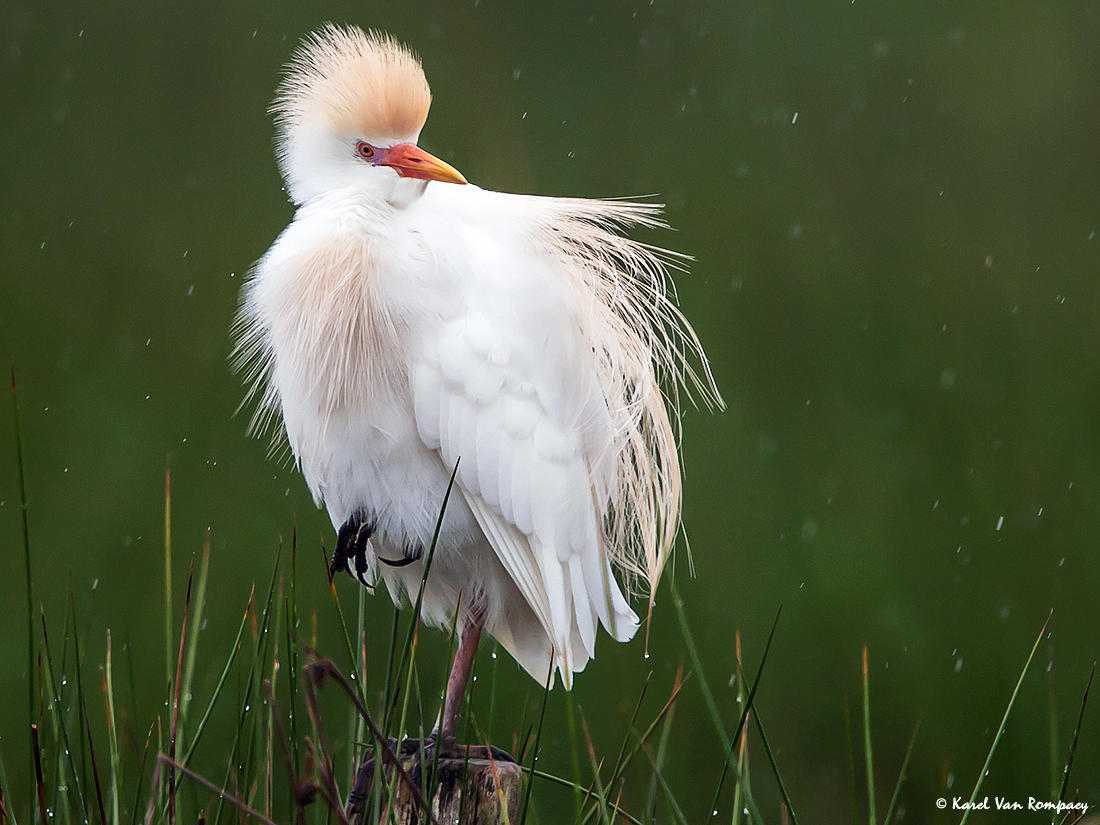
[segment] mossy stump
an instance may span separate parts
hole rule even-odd
[[[385,769],[386,784],[393,794],[388,813],[384,801],[379,822],[388,825],[416,825],[425,821],[418,799],[429,799],[433,816],[440,825],[500,825],[518,822],[522,785],[522,770],[515,762],[477,757],[440,757],[433,771],[430,760],[424,767],[423,774],[435,774],[425,781],[417,755],[401,755],[399,760],[406,773],[417,786],[415,791],[391,764]],[[374,825],[363,813],[373,807],[373,788],[374,761],[370,760],[362,766],[348,806],[349,819],[352,825]],[[383,801],[390,791],[383,791]]]

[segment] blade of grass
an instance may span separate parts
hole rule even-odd
[[[128,683],[130,699],[130,720],[138,720],[140,717],[137,705],[138,697],[137,685],[135,673],[133,649],[134,647],[128,627],[125,632],[125,637],[123,647],[123,652],[125,656]]]
[[[353,669],[356,661],[355,651],[335,584],[333,572],[329,564],[328,554],[322,541],[321,551],[322,555],[322,562],[328,578],[330,593],[343,634],[349,659]],[[366,703],[365,689],[357,680],[356,683],[360,701]]]
[[[648,747],[643,746],[642,751],[650,762],[652,772],[659,784],[663,792],[672,819],[681,825],[689,825],[685,815],[668,784]]]
[[[263,665],[266,655],[266,641],[272,605],[275,598],[283,546],[280,541],[261,621],[257,624],[254,605],[250,598],[250,610],[245,613],[245,625],[252,618],[253,644],[253,657],[243,689],[240,683],[241,669],[238,661],[238,690],[237,705],[240,709],[225,781],[222,786],[228,786],[237,766],[242,770],[237,777],[237,786],[247,791],[250,786],[251,756],[254,744],[255,722],[249,731],[244,730],[259,714],[248,716],[256,689],[256,680],[258,676],[262,679]],[[214,820],[216,825],[220,822],[224,799],[219,801]],[[242,743],[246,738],[249,743],[244,760],[240,759]]]
[[[219,788],[213,783],[180,763],[175,762],[163,754],[158,757],[159,762],[189,777],[222,799],[232,804],[245,815],[254,819],[265,825],[277,825],[273,821],[235,796]],[[152,819],[152,808],[151,804],[147,814],[146,822],[150,823]]]
[[[537,763],[542,730],[545,719],[545,715],[552,678],[554,674],[554,663],[551,657],[548,667],[541,710],[532,748],[532,759],[531,766],[528,771],[530,778],[525,789],[520,818],[519,825],[525,825],[528,813],[536,761]],[[522,770],[522,755],[520,763]]]
[[[611,825],[610,817],[608,813],[607,798],[600,774],[601,763],[597,759],[595,751],[585,717],[582,709],[580,709],[581,725],[593,774],[600,817],[605,825]]]
[[[211,546],[211,535],[208,527],[205,534],[203,545],[203,552],[200,564],[194,601],[193,616],[188,622],[193,629],[188,638],[186,657],[182,679],[182,689],[180,693],[180,720],[186,722],[192,698],[192,687],[198,646],[199,632],[202,628],[202,623],[208,578]],[[185,728],[181,726],[179,732],[178,748],[183,751]]]
[[[579,823],[582,819],[584,798],[580,775],[580,764],[572,695],[572,691],[563,691],[567,715],[567,723],[570,743],[571,765],[573,773],[574,783],[573,799],[574,807],[574,821]]]
[[[852,733],[851,715],[846,695],[844,701],[844,713],[846,744],[851,812],[851,824],[855,825],[858,820],[858,798],[854,752],[854,743]]]
[[[862,648],[862,662],[861,666],[862,678],[863,726],[868,802],[869,819],[870,825],[876,825],[877,820],[873,768],[873,759],[870,724],[868,648],[865,644]]]
[[[34,654],[35,650],[33,620],[34,615],[28,518],[28,503],[26,494],[25,469],[22,446],[20,416],[14,358],[13,356],[10,369],[14,431],[19,485],[21,522],[24,554],[27,631],[28,724],[33,727],[35,718],[34,674]],[[30,756],[32,775],[34,758],[33,752]]]
[[[165,638],[165,684],[170,686],[173,674],[173,642],[174,638],[172,608],[173,598],[172,575],[171,518],[171,488],[170,453],[166,460],[165,481],[164,545],[165,567]]]
[[[744,707],[746,703],[745,681],[742,663],[742,641],[739,626],[735,630],[735,672],[737,683],[737,698],[738,704]],[[748,746],[747,731],[743,730],[740,736],[734,740],[737,750],[737,765],[746,783],[751,781],[748,762]],[[737,782],[734,789],[731,822],[736,823],[739,818],[743,805],[742,798],[744,791],[742,782]],[[717,810],[717,803],[713,809]]]
[[[1068,788],[1069,778],[1083,721],[1084,713],[1096,668],[1095,661],[1089,675],[1081,702],[1081,707],[1076,725],[1074,730],[1068,755],[1063,774],[1061,786],[1058,796],[1058,801],[1064,801]]]
[[[78,726],[79,733],[81,760],[81,786],[86,789],[91,787],[88,780],[88,769],[89,761],[87,748],[91,737],[85,737],[84,732],[88,725],[85,697],[82,676],[83,652],[81,648],[75,608],[75,596],[70,583],[68,592],[74,651],[74,663],[77,692]],[[86,803],[85,807],[91,807]]]
[[[286,769],[291,796],[292,808],[295,812],[295,825],[305,825],[305,811],[301,789],[295,766],[292,759],[290,746],[282,720],[278,710],[272,680],[265,680],[263,685],[272,711],[272,718]]]
[[[498,807],[503,821],[500,825],[511,825],[508,814],[508,810],[496,762],[487,740],[485,744],[489,757],[489,764]],[[466,777],[466,771],[468,764],[469,753],[467,749],[464,764],[461,787],[465,787]],[[463,810],[466,794],[463,794],[460,803],[458,822],[462,823]]]
[[[1055,686],[1055,675],[1053,665],[1053,650],[1048,651],[1047,683],[1048,693],[1048,729],[1050,784],[1050,798],[1054,798],[1057,792],[1060,749],[1059,744],[1058,727],[1057,700]]]
[[[264,769],[264,810],[268,817],[272,816],[272,801],[274,793],[274,779],[273,775],[274,757],[275,719],[277,708],[274,699],[273,690],[267,689],[276,682],[279,669],[280,668],[277,648],[270,678],[265,680],[260,686],[264,691],[264,706],[266,710],[266,723],[264,727],[264,747],[263,751]]]
[[[356,647],[355,656],[349,676],[362,686],[361,693],[367,693],[367,639],[366,616],[366,600],[369,594],[366,587],[359,587],[357,595]],[[348,714],[348,741],[352,747],[366,742],[367,736],[365,723],[359,714],[353,712]],[[359,761],[352,753],[347,762],[346,787],[353,788],[357,778]]]
[[[90,758],[92,775],[96,792],[96,799],[100,816],[101,825],[107,825],[107,820],[100,777],[97,764],[91,730],[83,692],[78,683],[78,694],[83,710],[83,716]]]
[[[290,670],[290,678],[288,679],[289,695],[287,714],[290,730],[290,758],[296,773],[300,764],[298,748],[297,718],[299,661],[298,656],[298,646],[292,642],[297,639],[298,613],[296,594],[297,560],[297,525],[295,516],[292,525],[290,574],[289,579],[289,603],[287,607],[287,653]]]
[[[533,777],[570,790],[574,785],[573,781],[542,770],[530,770],[523,767],[523,771],[529,778]],[[619,817],[631,825],[647,825],[641,819],[624,809],[617,807],[617,803],[609,803],[615,816]],[[595,814],[594,807],[589,813]],[[652,822],[651,819],[645,822]]]
[[[793,806],[779,771],[775,757],[768,741],[758,714],[753,714],[753,720],[756,725],[764,751],[776,780],[784,805],[784,817],[790,821],[792,825],[797,825],[797,819],[794,813]]]
[[[504,801],[499,778],[492,756],[492,751],[488,748],[489,743],[487,739],[482,739],[486,745],[490,760],[490,765],[498,798],[499,808],[506,821],[504,825],[512,825],[508,820],[506,806]],[[465,741],[469,743],[473,741],[471,733],[474,727],[474,715],[470,707],[472,700],[472,685],[470,700],[467,704]],[[468,774],[470,753],[469,748],[465,748],[463,758],[463,765],[459,787],[465,790]],[[463,792],[460,797],[459,803],[458,822],[462,822],[465,815],[465,805],[467,798],[467,794]],[[472,674],[476,681],[476,672],[477,662],[475,657],[472,669]]]
[[[911,736],[895,788],[882,825],[889,825],[897,808],[897,804],[903,782],[907,778],[906,773],[920,726],[920,720],[918,719]]]
[[[61,763],[62,752],[66,759],[69,773],[72,779],[80,813],[80,822],[87,822],[87,815],[83,795],[77,774],[67,727],[64,722],[62,695],[57,683],[51,652],[44,609],[40,613],[48,685],[52,693],[52,701],[55,730],[55,737],[60,734],[62,746],[59,750],[56,769],[59,777],[57,785],[59,790],[62,783],[60,779],[63,769]]]
[[[252,799],[259,777],[258,769],[260,765],[255,755],[264,751],[263,740],[264,729],[262,709],[263,699],[261,685],[274,660],[273,644],[277,644],[278,635],[271,630],[276,623],[281,601],[278,597],[279,586],[282,579],[281,570],[283,547],[281,541],[273,569],[266,604],[254,637],[253,659],[249,672],[245,694],[246,704],[242,709],[241,726],[248,725],[247,745],[241,787],[248,790]],[[249,708],[255,711],[248,716]]]
[[[967,819],[982,785],[992,759],[1007,724],[1007,721],[1022,684],[1038,647],[1049,623],[1053,610],[1050,611],[1035,641],[1018,679],[1009,701],[986,759],[980,772],[966,808],[960,821],[960,825],[964,825]]]
[[[138,825],[138,819],[141,808],[140,804],[143,788],[144,771],[147,763],[147,759],[150,749],[152,736],[153,726],[151,725],[147,735],[146,743],[143,752],[139,770],[136,794],[132,810],[131,825]]]
[[[671,731],[671,724],[673,719],[675,703],[673,701],[669,706],[662,725],[655,761],[658,766],[664,765],[667,757],[667,746]],[[656,776],[654,774],[647,790],[645,810],[649,812],[652,818],[656,819],[656,806],[659,784]],[[681,659],[674,682],[678,684],[683,683],[683,660]],[[634,725],[630,724],[629,730],[634,731]],[[640,740],[644,745],[645,739]]]
[[[101,670],[101,678],[107,716],[109,752],[111,822],[115,825],[119,825],[120,811],[121,762],[119,753],[113,684],[112,649],[111,634],[108,628],[107,633],[106,664]]]
[[[460,462],[456,461],[444,495],[440,510],[436,522],[431,542],[428,549],[423,573],[414,608],[410,625],[407,633],[400,663],[397,673],[406,672],[406,705],[407,707],[408,677],[412,670],[412,666],[409,660],[413,653],[413,641],[418,631],[425,590],[425,585],[432,565],[448,502],[454,486]],[[386,720],[385,730],[389,730],[389,722],[392,718],[392,709]]]
[[[41,758],[41,752],[37,725],[33,723],[30,727],[33,758],[35,771],[36,790],[40,816],[40,823],[48,823],[49,821]]]
[[[673,603],[693,668],[697,675],[703,695],[726,756],[737,778],[745,787],[746,803],[753,821],[762,825],[763,820],[753,797],[741,774],[733,752],[731,740],[722,722],[718,707],[705,676],[701,661],[687,622],[681,598],[676,583],[675,576],[670,576]],[[740,735],[751,707],[771,642],[774,635],[782,607],[778,612],[766,645],[764,655],[754,683],[750,691],[748,701],[742,711],[740,721],[734,734],[734,738]]]
[[[381,744],[377,751],[381,755],[383,764],[392,764],[408,786],[421,810],[429,810],[417,786],[403,767],[364,705],[360,701],[357,693],[332,660],[320,657],[312,649],[306,648],[307,662],[303,669],[307,677],[307,699],[309,701],[313,685],[321,686],[326,679],[331,678],[342,688],[356,710],[361,715],[376,741]]]
[[[627,742],[623,744],[619,759],[609,781],[609,785],[618,782],[621,776],[657,728],[673,710],[678,696],[690,675],[682,676],[682,668],[678,670],[672,693],[661,710],[641,736],[634,736],[638,741],[627,755],[622,759],[622,753],[625,749]],[[585,818],[586,823],[595,811],[591,808]],[[633,719],[627,729],[633,730]],[[640,709],[641,697],[638,705]]]
[[[189,764],[194,751],[211,716],[224,687],[235,660],[240,649],[244,631],[247,625],[250,612],[253,605],[255,590],[254,586],[250,592],[246,608],[228,659],[222,671],[210,700],[197,727],[186,752],[182,760],[182,764]]]
[[[194,578],[194,555],[192,558],[185,594],[184,609],[179,640],[172,706],[172,714],[169,743],[169,758],[175,762],[179,730],[181,703],[181,690],[183,678],[183,671],[186,652],[192,589]],[[175,825],[176,802],[175,797],[175,775],[170,767],[167,778],[168,788],[168,817],[169,825]]]
[[[492,663],[492,672],[490,678],[490,683],[491,687],[490,691],[488,723],[486,729],[489,738],[491,738],[494,727],[498,665],[499,658],[498,654],[499,644],[494,638],[490,655]]]
[[[1,751],[0,751],[0,825],[7,825],[9,818],[11,821],[11,825],[16,825],[15,818],[8,813],[6,801],[9,797],[7,778]]]
[[[450,629],[447,660],[452,666],[457,650],[456,641],[458,637],[457,624],[462,605],[461,593],[452,618]],[[433,803],[438,786],[440,752],[442,748],[434,748],[430,775],[433,779],[431,785],[426,794],[429,807]],[[473,683],[476,683],[476,656],[462,696],[458,701],[462,702],[461,708],[467,712],[467,720],[469,720],[469,705],[472,700]],[[446,713],[447,689],[450,668],[447,668],[443,678],[443,684],[438,686],[436,695],[440,697],[439,724],[441,725]],[[422,705],[419,710],[420,725],[421,757],[423,763],[423,747],[425,734],[423,728],[424,711]],[[468,750],[464,762],[463,774],[468,761]],[[459,718],[457,715],[455,721],[457,731]],[[418,701],[421,693],[417,684]],[[464,800],[460,798],[460,812]],[[465,787],[460,783],[459,788]]]
[[[647,673],[627,725],[628,729],[634,727],[641,710],[653,674],[652,670]],[[621,770],[629,741],[628,736],[620,746],[612,772],[610,781],[614,784]],[[677,692],[676,686],[682,682],[683,665],[681,660],[674,682],[673,695]]]
[[[316,698],[316,690],[329,674],[324,671],[307,664],[307,678],[305,682],[305,698],[307,711],[311,721],[319,750],[319,756],[314,767],[322,779],[317,788],[327,800],[336,813],[341,825],[349,825],[334,774],[334,764],[328,745],[325,729]]]

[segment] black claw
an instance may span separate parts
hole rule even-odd
[[[367,558],[368,542],[375,530],[375,524],[365,511],[359,510],[352,514],[339,530],[336,545],[329,568],[331,576],[340,571],[345,571],[366,585],[366,576],[369,568]]]
[[[415,544],[407,546],[404,550],[401,558],[393,560],[384,558],[380,556],[378,558],[379,561],[391,567],[398,568],[407,566],[423,558],[424,552],[422,545]]]

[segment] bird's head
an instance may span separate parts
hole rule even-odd
[[[292,200],[300,204],[332,189],[356,187],[391,201],[405,201],[421,192],[429,180],[466,184],[465,178],[451,166],[415,145],[428,114],[432,95],[417,57],[408,49],[383,33],[366,33],[355,27],[342,28],[330,24],[307,38],[292,60],[272,106],[280,130],[277,143],[280,167]]]

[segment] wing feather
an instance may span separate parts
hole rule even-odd
[[[581,367],[572,375],[539,374],[576,359],[525,358],[522,351],[508,353],[506,341],[523,342],[523,335],[507,336],[507,323],[499,340],[493,342],[489,324],[453,317],[439,336],[439,369],[423,368],[412,381],[418,432],[430,436],[439,433],[438,447],[445,466],[459,465],[458,485],[480,528],[545,632],[558,671],[566,685],[594,654],[597,624],[602,624],[617,638],[629,638],[638,623],[615,581],[602,542],[600,506],[595,496],[580,422],[590,393],[573,385],[596,387]],[[531,643],[530,634],[502,633],[517,647],[525,637],[531,650],[511,651],[518,661],[528,662],[547,646]],[[546,399],[560,406],[555,412]]]

